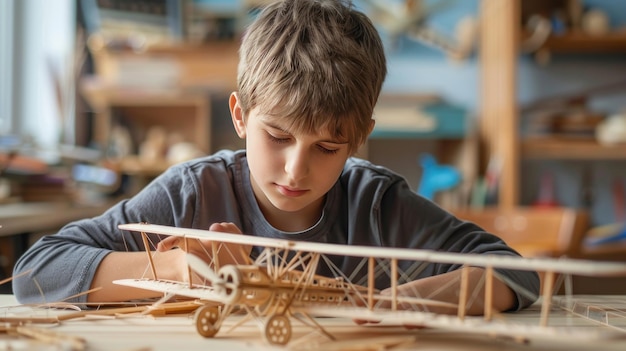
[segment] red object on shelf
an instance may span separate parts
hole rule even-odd
[[[554,180],[552,174],[546,172],[542,177],[537,200],[533,204],[534,207],[555,207],[559,206],[558,202],[556,201],[554,187]]]

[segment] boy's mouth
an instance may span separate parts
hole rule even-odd
[[[301,196],[307,192],[308,190],[299,189],[281,185],[277,184],[276,185],[277,190],[282,194],[282,195],[290,197],[297,197]]]

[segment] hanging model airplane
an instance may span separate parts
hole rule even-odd
[[[380,26],[392,42],[403,36],[444,52],[448,57],[454,60],[463,60],[470,56],[474,50],[478,31],[478,24],[475,18],[468,16],[460,20],[457,24],[453,35],[444,33],[427,24],[427,18],[450,4],[451,0],[440,0],[426,4],[421,0],[390,1],[382,0],[363,0],[362,2],[371,8],[369,13],[374,22]]]
[[[265,320],[262,332],[269,344],[286,345],[292,337],[291,321],[296,320],[333,338],[313,317],[347,317],[356,320],[376,320],[401,325],[410,325],[494,336],[504,336],[519,340],[565,336],[570,340],[589,340],[626,334],[625,322],[601,330],[577,331],[573,333],[559,327],[550,327],[548,320],[553,305],[552,299],[558,275],[606,276],[626,276],[626,264],[611,262],[596,262],[568,259],[536,258],[435,252],[426,250],[343,245],[286,240],[138,223],[121,225],[119,229],[142,234],[151,263],[152,256],[146,233],[182,237],[186,245],[189,240],[209,240],[212,244],[211,257],[218,257],[227,245],[240,247],[252,245],[260,250],[255,259],[250,258],[243,264],[221,266],[217,260],[188,254],[190,270],[189,282],[158,280],[158,274],[152,265],[152,278],[117,280],[116,284],[163,292],[165,299],[176,295],[197,299],[204,304],[195,312],[195,324],[199,335],[213,338],[219,331],[225,319],[235,311],[243,311],[246,315],[232,329],[252,319]],[[543,271],[541,319],[537,325],[517,325],[495,318],[492,304],[494,279],[506,279],[497,273],[498,269]],[[464,271],[461,277],[458,304],[437,301],[436,296],[404,296],[398,292],[399,281],[406,281],[430,263],[459,264]],[[475,292],[468,289],[467,279],[469,267],[484,267],[484,316],[467,316],[466,312],[475,297]],[[363,258],[354,271],[366,272],[364,281],[355,281],[335,267],[330,258],[335,255]],[[389,279],[390,294],[382,294],[375,287],[375,279]],[[433,307],[455,308],[456,314],[440,314],[431,311]],[[322,276],[317,273],[320,268],[325,268],[333,276]],[[400,261],[411,262],[409,269],[401,270]],[[250,256],[229,251],[229,255]],[[202,279],[192,275],[191,270],[195,271]],[[442,291],[450,287],[442,286]]]

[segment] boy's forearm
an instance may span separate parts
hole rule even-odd
[[[458,304],[460,299],[462,270],[460,269],[451,272],[418,280],[398,286],[398,295],[413,296],[451,303]],[[484,313],[485,289],[485,271],[481,268],[471,267],[468,276],[468,283],[467,292],[468,300],[466,315],[480,315]],[[514,307],[516,302],[516,298],[514,293],[506,284],[495,278],[493,279],[492,307],[494,311],[505,311]],[[439,313],[454,314],[458,312],[456,308],[450,308],[435,306],[427,306],[428,311]],[[477,289],[476,299],[472,299]]]
[[[153,278],[149,260],[146,252],[112,252],[105,257],[101,262],[97,270],[91,285],[91,289],[99,289],[89,294],[88,299],[89,302],[114,302],[156,297],[161,296],[161,293],[152,291],[123,286],[114,284],[113,281],[119,279],[127,279],[147,277]],[[153,253],[153,260],[159,279],[177,280],[181,280],[181,261],[184,265],[185,253],[181,250],[168,250],[170,251]]]

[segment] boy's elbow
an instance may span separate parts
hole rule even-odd
[[[38,303],[42,302],[41,295],[38,291],[37,287],[34,283],[29,281],[28,278],[22,277],[12,279],[12,292],[16,299],[20,304],[27,304]]]

